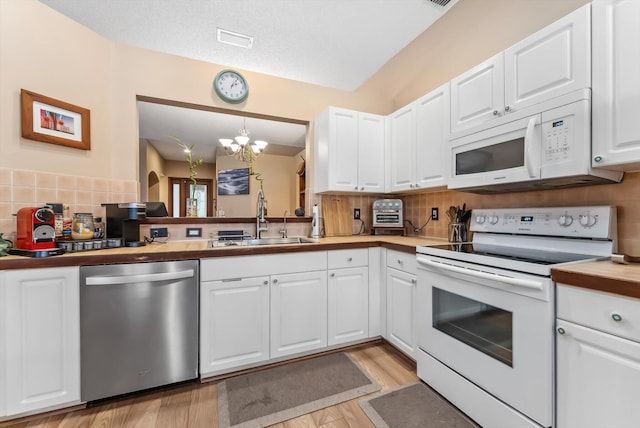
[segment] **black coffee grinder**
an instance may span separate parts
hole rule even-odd
[[[116,203],[102,204],[106,209],[106,239],[121,238],[123,246],[132,247],[145,246],[145,242],[140,240],[140,220],[146,219],[146,204],[138,202],[131,202],[129,203]]]

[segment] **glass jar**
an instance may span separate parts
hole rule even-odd
[[[74,240],[90,239],[94,238],[94,226],[93,215],[90,213],[75,213],[73,220],[72,227],[72,231],[71,235]]]

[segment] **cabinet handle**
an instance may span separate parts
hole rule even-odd
[[[599,163],[603,161],[603,157],[601,156],[595,156],[594,158],[594,162]]]
[[[416,279],[411,279],[411,284],[414,285],[418,282],[417,281]]]
[[[410,188],[414,188],[414,184],[410,184]]]
[[[266,280],[262,283],[265,285],[268,285],[269,281],[268,283],[268,280]]]
[[[622,315],[614,312],[615,313],[611,313],[611,318],[616,322],[621,322],[622,320]]]
[[[335,273],[331,273],[330,276],[331,277],[335,277]]]
[[[398,259],[397,262],[398,264],[402,264],[403,263],[401,259]]]
[[[278,280],[277,279],[273,279],[273,282],[274,284],[278,282]]]
[[[567,332],[566,331],[563,327],[558,327],[557,330],[558,333],[562,335],[563,335]]]
[[[505,106],[504,111],[505,109],[505,113],[506,112],[510,111],[510,106]]]
[[[360,190],[365,191],[363,190],[365,189],[363,185],[360,189]]]
[[[419,184],[415,184],[415,188],[419,188]]]
[[[347,260],[349,262],[353,261],[352,260],[352,257],[348,257]]]
[[[494,110],[493,113],[494,116],[497,116],[499,114],[498,110]]]
[[[354,189],[355,190],[357,191],[358,190],[358,186],[355,186]]]

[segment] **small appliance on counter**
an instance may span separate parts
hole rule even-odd
[[[102,204],[106,210],[106,237],[108,242],[112,239],[122,239],[124,246],[131,247],[145,246],[145,242],[140,240],[140,220],[146,219],[146,204],[138,202],[131,202],[129,203],[112,203]]]
[[[382,199],[374,201],[373,206],[373,222],[372,229],[373,235],[397,235],[404,236],[405,233],[403,215],[403,201],[399,199]]]
[[[55,212],[49,207],[26,207],[18,210],[17,217],[16,248],[9,249],[9,254],[26,256],[31,257],[44,257],[54,255],[63,254],[64,250],[55,247]]]
[[[319,212],[318,205],[316,204],[315,203],[312,209],[312,228],[311,232],[310,237],[314,239],[320,238],[319,216]]]

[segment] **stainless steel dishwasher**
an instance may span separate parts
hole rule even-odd
[[[80,267],[81,357],[81,401],[90,401],[196,378],[198,374],[198,297],[199,280],[197,260],[161,262]]]

